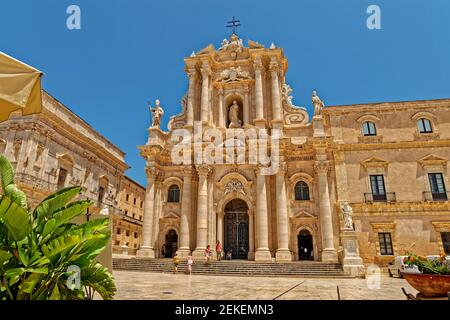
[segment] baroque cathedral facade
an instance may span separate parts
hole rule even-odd
[[[354,264],[371,263],[384,264],[411,249],[420,254],[450,253],[450,205],[448,201],[448,160],[450,156],[450,100],[437,100],[328,106],[313,92],[314,116],[310,119],[306,109],[293,104],[290,87],[286,82],[287,60],[282,49],[272,45],[268,48],[249,40],[247,47],[235,33],[217,49],[211,45],[185,58],[185,70],[189,80],[188,90],[182,101],[182,112],[170,118],[167,132],[161,130],[159,126],[163,111],[159,101],[153,109],[153,124],[148,130],[148,142],[139,149],[146,162],[147,185],[144,204],[143,241],[137,253],[138,257],[169,257],[174,255],[203,257],[207,244],[214,248],[217,240],[233,258],[261,261],[282,261],[308,260],[331,262],[352,258]]]

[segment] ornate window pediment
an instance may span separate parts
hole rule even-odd
[[[312,214],[305,210],[300,210],[300,211],[296,213],[293,217],[293,218],[298,219],[306,218],[311,219],[315,219],[316,217]]]
[[[383,159],[375,157],[371,157],[371,158],[365,160],[361,162],[361,165],[365,167],[366,168],[382,167],[384,168],[388,166],[389,162]]]
[[[438,165],[445,166],[447,165],[448,160],[439,156],[432,154],[430,154],[418,160],[418,163],[422,165],[423,167],[430,166],[434,166]]]

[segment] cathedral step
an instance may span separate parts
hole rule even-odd
[[[312,262],[314,261],[301,262],[275,263],[232,260],[234,261],[212,261],[208,264],[204,261],[198,261],[193,263],[192,270],[193,274],[229,275],[262,276],[281,276],[316,277],[349,277],[343,270],[341,264],[332,263]],[[156,272],[173,272],[173,263],[171,259],[135,259],[113,258],[113,270],[120,270],[141,271]],[[188,268],[185,260],[181,262],[177,270],[181,273],[186,272]]]

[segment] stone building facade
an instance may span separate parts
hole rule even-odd
[[[124,160],[125,154],[118,148],[60,102],[43,90],[42,95],[43,105],[41,113],[28,116],[13,114],[10,119],[0,124],[0,152],[5,155],[12,163],[16,171],[16,181],[26,193],[30,204],[33,208],[48,195],[63,187],[80,185],[86,188],[80,198],[89,198],[96,203],[89,210],[89,214],[97,214],[106,206],[110,212],[118,209],[118,195],[125,170],[129,167]]]
[[[436,254],[450,250],[450,206],[448,200],[448,160],[450,156],[450,100],[437,100],[338,106],[325,106],[315,91],[312,97],[314,115],[311,120],[305,108],[294,106],[291,94],[292,90],[286,82],[287,61],[282,49],[272,45],[268,48],[249,40],[247,48],[234,33],[229,40],[225,39],[218,50],[212,44],[184,59],[189,82],[187,92],[181,101],[182,112],[170,118],[167,133],[159,128],[162,113],[159,101],[153,109],[153,120],[147,144],[139,148],[146,162],[147,185],[144,205],[143,242],[137,257],[153,257],[170,256],[176,252],[183,257],[192,254],[201,258],[207,245],[214,246],[218,239],[234,258],[264,261],[314,260],[328,262],[342,261],[348,252],[368,263],[385,263],[411,247],[419,254]]]
[[[118,206],[120,210],[113,215],[113,251],[117,253],[122,253],[124,245],[128,246],[128,254],[135,254],[142,242],[142,232],[143,208],[145,193],[145,188],[138,183],[126,176],[122,180],[118,200]]]

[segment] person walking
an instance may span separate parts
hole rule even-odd
[[[180,262],[180,260],[177,254],[175,254],[173,258],[174,269],[173,272],[175,275],[178,271],[178,266]]]
[[[193,261],[192,256],[188,256],[187,259],[188,270],[190,275],[192,274],[192,269]]]
[[[220,241],[218,240],[217,239],[216,248],[217,260],[220,261],[222,257],[222,245]]]
[[[209,245],[208,244],[205,250],[206,264],[209,264],[210,262],[210,261],[212,254],[211,246]]]

